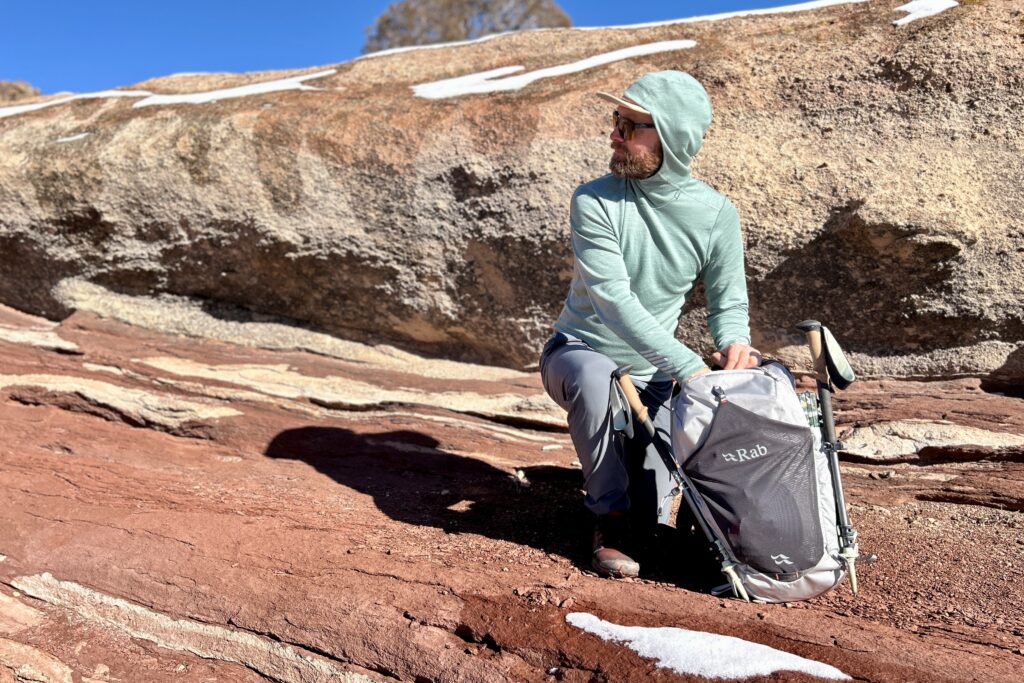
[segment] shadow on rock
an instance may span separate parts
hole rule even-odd
[[[572,468],[542,465],[521,468],[523,478],[474,458],[444,452],[435,438],[412,430],[362,434],[335,427],[305,427],[281,432],[267,445],[266,456],[304,461],[344,486],[372,496],[377,507],[392,519],[409,524],[434,526],[448,533],[472,533],[527,546],[566,557],[583,570],[590,568],[590,540],[594,519],[581,503],[582,473]],[[701,538],[664,525],[648,533],[638,533],[630,550],[641,561],[643,577],[704,589],[721,581]]]
[[[959,308],[953,316],[946,312],[950,302],[957,300],[957,269],[970,245],[955,236],[944,234],[945,226],[926,227],[902,223],[873,222],[862,215],[862,199],[834,208],[822,231],[808,243],[786,254],[786,260],[752,287],[752,310],[771,311],[773,321],[793,321],[814,317],[828,321],[831,331],[847,342],[848,350],[886,353],[959,347],[976,343],[979,329],[986,329],[997,339],[1019,338],[1019,323],[1011,321],[1003,325],[987,319],[978,307]]]
[[[982,380],[982,390],[1001,393],[1018,398],[1024,398],[1024,343],[1008,355],[1002,366],[994,371],[988,378]]]
[[[532,547],[567,557],[581,566],[589,560],[585,541],[591,529],[591,519],[580,503],[581,476],[579,470],[547,465],[521,468],[524,478],[476,459],[443,452],[434,438],[412,430],[359,434],[343,428],[305,427],[280,432],[265,449],[266,456],[304,461],[344,486],[372,496],[377,507],[397,522],[437,527],[448,533],[473,533]]]

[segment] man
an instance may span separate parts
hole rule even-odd
[[[570,431],[585,477],[585,505],[597,516],[592,565],[601,575],[636,576],[640,567],[623,549],[630,535],[626,513],[651,527],[668,519],[668,509],[657,519],[657,505],[670,488],[668,473],[642,428],[634,438],[623,439],[613,430],[610,407],[610,372],[625,363],[632,366],[631,375],[659,431],[667,438],[673,381],[680,382],[709,371],[703,360],[674,336],[684,302],[698,280],[704,281],[708,305],[708,323],[718,351],[711,358],[725,369],[756,367],[761,358],[750,342],[741,234],[736,209],[725,197],[690,175],[690,164],[711,121],[711,104],[703,87],[691,76],[675,70],[646,74],[630,86],[621,98],[604,92],[597,95],[617,105],[613,114],[611,173],[579,187],[572,198],[570,216],[575,268],[566,302],[540,359],[545,391],[568,412]]]

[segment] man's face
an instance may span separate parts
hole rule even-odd
[[[654,128],[634,128],[631,140],[625,140],[620,129],[627,127],[628,123],[623,122],[618,126],[613,126],[610,138],[613,153],[609,166],[611,172],[618,177],[629,179],[641,179],[650,177],[659,169],[662,162],[663,154],[659,136]],[[651,115],[642,114],[620,105],[616,110],[621,121],[626,120],[633,123],[644,124],[654,124]]]

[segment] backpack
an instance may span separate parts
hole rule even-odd
[[[835,492],[828,445],[804,405],[812,405],[817,416],[817,399],[812,392],[798,397],[791,374],[779,362],[769,361],[757,369],[714,371],[683,382],[672,404],[672,452],[696,495],[690,497],[690,507],[719,555],[736,595],[767,603],[805,600],[827,592],[843,580],[847,569],[845,546],[837,522],[837,506],[843,505],[841,484]]]

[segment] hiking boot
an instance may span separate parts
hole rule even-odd
[[[639,570],[639,564],[620,550],[628,537],[628,521],[625,515],[603,515],[598,517],[593,538],[592,568],[601,575],[617,578],[634,577],[638,576]]]

